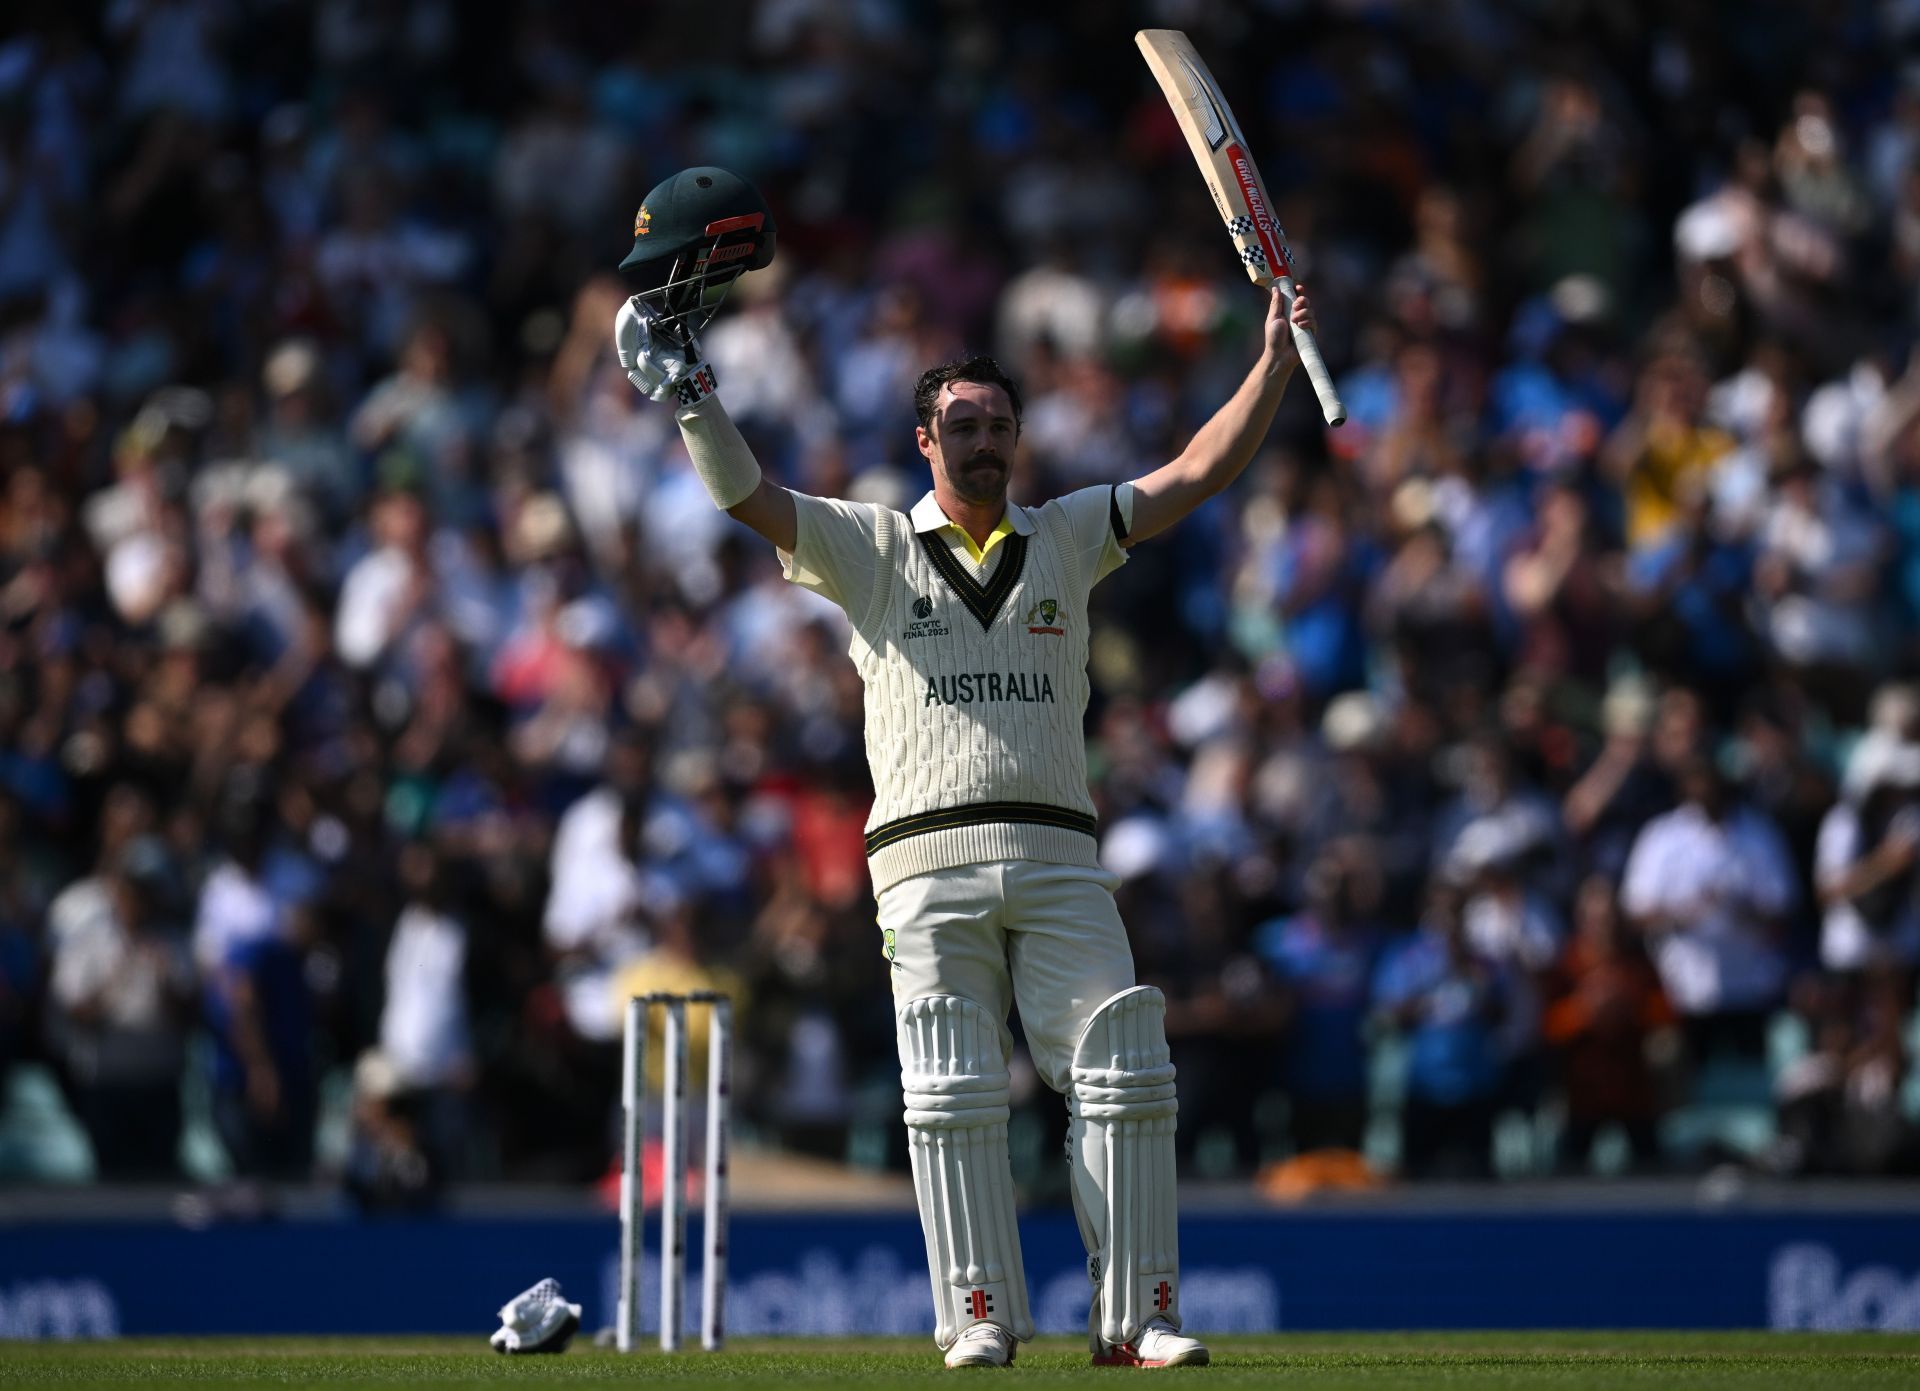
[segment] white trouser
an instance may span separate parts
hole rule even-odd
[[[916,998],[945,994],[974,1001],[1003,1024],[1015,1004],[1040,1078],[1057,1092],[1069,1092],[1074,1051],[1088,1020],[1106,999],[1136,984],[1131,949],[1112,893],[1119,879],[1099,869],[1023,860],[956,867],[915,876],[892,885],[878,899],[878,920],[892,963],[891,977],[896,1011]]]
[[[912,1158],[936,1308],[936,1340],[947,1348],[970,1321],[988,1317],[1023,1338],[1031,1335],[1005,1139],[1005,1058],[1010,1050],[1009,1009],[1017,1005],[1037,1072],[1052,1089],[1075,1098],[1069,1150],[1075,1202],[1095,1284],[1094,1331],[1114,1342],[1135,1336],[1150,1306],[1179,1318],[1164,1291],[1155,1305],[1142,1307],[1129,1293],[1173,1273],[1170,1075],[1138,1078],[1163,1085],[1150,1093],[1167,1156],[1143,1169],[1133,1156],[1135,1123],[1119,1146],[1108,1144],[1106,1112],[1132,1117],[1129,1068],[1139,1047],[1112,1048],[1110,1016],[1094,1017],[1135,983],[1131,951],[1112,894],[1116,879],[1100,870],[1032,861],[1005,861],[931,872],[896,883],[879,898],[879,921],[891,969]],[[1163,1219],[1135,1238],[1132,1221],[1108,1215],[1117,1200],[1123,1212],[1158,1212]],[[976,1023],[995,1034],[990,1043],[973,1034]]]

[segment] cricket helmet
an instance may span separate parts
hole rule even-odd
[[[655,314],[655,326],[689,343],[717,310],[726,290],[743,271],[767,267],[775,255],[776,227],[764,200],[750,182],[719,167],[703,166],[685,170],[658,184],[644,199],[635,217],[633,247],[619,268]]]

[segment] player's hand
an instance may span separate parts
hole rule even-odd
[[[654,331],[653,311],[636,297],[627,299],[616,313],[615,333],[616,353],[630,381],[652,400],[692,405],[712,394],[717,385],[711,367],[698,357],[697,346],[682,347]]]
[[[1290,364],[1297,358],[1293,345],[1292,332],[1295,327],[1313,333],[1316,329],[1312,308],[1304,287],[1296,282],[1290,313],[1285,298],[1277,285],[1271,292],[1270,304],[1265,326],[1266,348],[1283,362]]]

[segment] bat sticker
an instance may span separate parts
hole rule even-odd
[[[1218,151],[1230,133],[1231,121],[1214,96],[1210,86],[1183,55],[1176,55],[1183,71],[1188,85],[1188,103],[1198,109],[1204,101],[1207,121],[1203,134],[1210,149]]]

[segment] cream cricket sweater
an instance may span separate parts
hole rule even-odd
[[[877,797],[865,829],[875,896],[904,878],[942,868],[1011,858],[1096,866],[1096,821],[1087,783],[1083,719],[1089,692],[1087,599],[1093,584],[1127,559],[1120,544],[1131,510],[1131,486],[1086,488],[1031,510],[1007,504],[1012,531],[975,566],[959,529],[949,523],[930,492],[907,514],[876,506],[795,495],[799,529],[794,553],[783,557],[786,577],[839,603],[855,627],[849,650],[864,682],[865,748]]]

